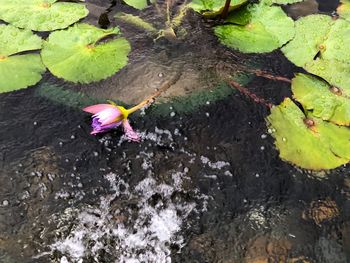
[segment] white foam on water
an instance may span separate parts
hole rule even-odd
[[[95,207],[85,207],[78,212],[75,226],[64,238],[56,240],[50,247],[52,253],[57,251],[61,254],[60,263],[76,263],[85,262],[86,258],[93,258],[96,263],[100,262],[100,254],[112,254],[110,263],[171,263],[171,244],[175,244],[181,248],[186,243],[180,232],[190,213],[196,209],[195,203],[188,203],[176,201],[172,201],[171,196],[176,191],[182,191],[182,178],[187,174],[183,172],[173,172],[172,177],[173,183],[167,184],[158,182],[149,175],[132,188],[115,174],[111,173],[105,176],[113,193],[100,198],[100,203]],[[137,208],[128,210],[131,216],[126,219],[122,211],[113,208],[113,202],[120,199],[127,200],[137,200]],[[155,203],[150,201],[155,194],[161,198]],[[116,220],[117,216],[124,217],[124,220]]]

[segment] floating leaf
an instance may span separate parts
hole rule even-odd
[[[334,22],[330,16],[322,15],[312,15],[304,17],[297,20],[295,24],[295,35],[294,39],[290,41],[287,45],[282,48],[282,50],[286,57],[297,66],[303,67],[307,62],[312,61],[322,48],[321,44],[322,44],[330,29]]]
[[[303,113],[288,97],[282,104],[273,108],[267,119],[273,132],[273,136],[276,140],[275,145],[279,149],[281,158],[303,168],[315,170],[332,169],[349,162],[350,158],[350,129],[343,126],[338,126],[332,123],[324,121],[313,116],[309,112],[307,118]]]
[[[350,51],[347,44],[350,42],[350,23],[342,19],[334,20],[329,16],[323,15],[311,15],[309,16],[303,17],[296,21],[296,31],[295,38],[286,45],[286,46],[281,49],[288,59],[298,66],[304,67],[307,63],[313,61],[318,54],[321,59],[333,59],[345,62],[348,62],[350,58]]]
[[[342,89],[343,94],[350,97],[350,64],[342,62],[335,60],[324,60],[319,58],[309,63],[304,67],[307,71],[313,74],[321,77],[326,80],[330,84]]]
[[[41,49],[42,41],[37,35],[36,37],[30,30],[22,30],[9,25],[0,25],[0,93],[21,89],[37,83],[41,78],[41,74],[46,70],[40,59],[40,55],[34,54],[16,55],[21,52]]]
[[[337,13],[338,13],[340,17],[342,17],[347,20],[350,20],[350,1],[348,0],[342,0],[340,5],[339,5],[337,9]]]
[[[341,89],[331,86],[326,82],[312,76],[303,74],[297,74],[295,78],[292,81],[292,89],[294,98],[300,102],[306,110],[310,110],[315,117],[330,121],[336,124],[350,126],[350,101],[349,97],[345,95]]]
[[[205,16],[212,17],[221,14],[224,8],[226,0],[194,0],[188,5],[197,12],[201,13]],[[231,0],[229,11],[235,10],[247,2],[249,0]]]
[[[88,11],[84,4],[67,2],[58,2],[58,0],[0,0],[0,19],[1,19],[20,28],[25,28],[37,31],[50,31],[65,28],[88,15]]]
[[[257,53],[270,52],[286,43],[288,41],[294,36],[294,21],[286,15],[280,7],[274,6],[269,6],[262,4],[254,4],[256,5],[251,5],[242,11],[236,14],[234,13],[228,18],[228,22],[235,23],[234,25],[223,25],[215,27],[215,33],[223,44],[246,53]],[[246,25],[245,22],[249,22]]]
[[[128,61],[127,56],[131,49],[128,41],[124,38],[119,38],[106,41],[100,41],[106,37],[119,34],[119,29],[117,28],[106,30],[100,29],[87,24],[77,24],[65,30],[57,31],[50,34],[48,41],[44,45],[41,55],[44,63],[53,75],[73,82],[88,83],[104,79],[112,75],[126,65]]]
[[[272,5],[273,4],[283,5],[292,4],[304,1],[302,0],[264,0],[262,1],[266,4]]]
[[[141,10],[147,7],[148,5],[148,1],[146,0],[123,0],[124,2],[130,6],[131,6],[137,9]],[[150,2],[152,3],[156,1],[152,0]]]

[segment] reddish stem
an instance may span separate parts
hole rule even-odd
[[[230,4],[231,4],[231,0],[226,0],[225,5],[221,14],[221,18],[224,19],[228,16]]]
[[[251,92],[246,88],[241,85],[237,82],[231,79],[229,80],[227,80],[229,84],[232,88],[236,89],[240,92],[253,100],[254,102],[259,103],[269,108],[272,108],[273,106],[273,104],[268,102],[264,99],[259,97],[255,94]]]

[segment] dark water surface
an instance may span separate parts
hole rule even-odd
[[[314,174],[294,167],[280,160],[265,122],[269,109],[232,90],[225,98],[208,97],[201,107],[177,102],[147,108],[143,114],[132,116],[133,125],[144,137],[140,144],[128,143],[119,130],[95,137],[90,135],[90,118],[77,107],[82,104],[76,96],[80,90],[95,98],[112,97],[116,100],[123,84],[139,78],[151,84],[163,71],[206,72],[206,84],[219,85],[215,72],[253,61],[269,72],[291,78],[297,69],[287,61],[280,52],[256,56],[243,56],[221,46],[211,34],[210,27],[195,14],[190,12],[184,22],[184,28],[190,33],[180,41],[160,40],[156,42],[128,25],[122,25],[123,33],[132,43],[131,63],[136,69],[124,69],[111,79],[87,86],[69,85],[47,74],[37,86],[21,91],[0,95],[0,161],[0,263],[58,263],[165,262],[220,262],[224,263],[303,262],[331,263],[350,262],[350,179],[348,166],[325,173]],[[246,86],[253,92],[271,102],[277,104],[290,94],[290,87],[283,83],[255,77]],[[103,12],[111,18],[117,10],[132,11],[128,6],[106,1],[87,1],[92,14],[86,21],[97,25]],[[336,1],[319,0],[320,11],[331,13],[337,5]],[[156,23],[161,18],[148,10],[145,17]],[[314,13],[314,3],[309,3],[310,10],[304,6],[299,12]],[[56,85],[57,93],[42,88],[47,84]],[[157,67],[145,71],[141,65],[150,62]],[[185,84],[195,81],[183,73]],[[59,93],[62,86],[73,93]],[[144,98],[141,89],[139,97]],[[185,105],[192,110],[184,110]]]

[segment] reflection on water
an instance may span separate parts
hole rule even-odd
[[[268,110],[237,93],[225,93],[226,98],[206,97],[203,104],[192,112],[178,111],[178,105],[170,103],[162,106],[168,108],[165,115],[159,116],[157,107],[151,107],[142,114],[133,118],[133,126],[141,132],[143,140],[140,144],[128,143],[119,130],[95,137],[90,135],[89,117],[78,109],[81,97],[75,91],[85,88],[66,84],[47,76],[43,82],[55,83],[73,92],[62,98],[42,95],[40,86],[0,96],[1,149],[0,156],[0,263],[18,263],[147,262],[296,262],[347,262],[350,257],[350,205],[349,200],[350,190],[349,167],[343,167],[329,173],[310,174],[281,161],[266,128],[264,119]],[[183,71],[182,78],[166,96],[183,94],[199,86],[196,82],[199,73],[207,72],[204,89],[210,90],[218,79],[215,75],[218,59],[233,64],[239,61],[258,61],[265,69],[280,75],[292,77],[293,66],[278,52],[262,56],[242,56],[219,46],[195,14],[189,14],[185,29],[203,33],[197,39],[190,35],[180,43],[161,42],[154,44],[153,40],[138,39],[132,31],[128,32],[138,55],[132,58],[131,65],[137,65],[120,72],[117,77],[86,87],[85,94],[98,99],[114,94],[117,99],[118,93],[113,90],[116,85],[118,90],[129,81],[140,86],[135,101],[141,96],[144,65],[154,65],[145,78],[145,83],[160,83],[172,77],[173,67]],[[275,104],[290,94],[288,85],[254,77],[246,87]],[[95,1],[89,5],[94,11],[90,22],[96,23],[100,13],[109,8],[104,1]],[[197,50],[196,45],[206,39],[209,47],[205,50]],[[129,8],[119,5],[108,9],[111,13]],[[153,54],[153,61],[146,62],[149,54]],[[58,92],[50,95],[59,97],[63,94]],[[146,46],[148,51],[139,51]],[[126,98],[129,91],[121,95]]]

